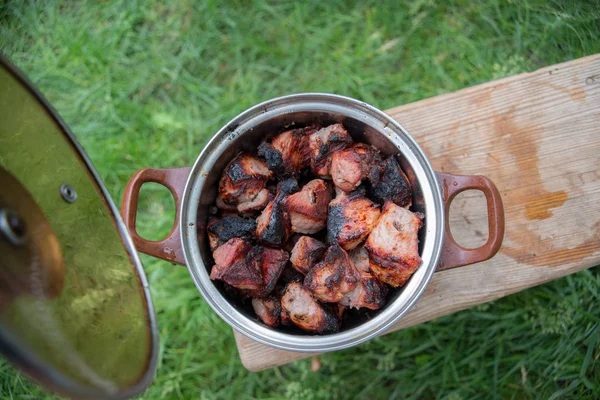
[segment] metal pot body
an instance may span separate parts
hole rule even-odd
[[[130,181],[123,200],[123,215],[139,250],[158,257],[187,265],[191,276],[201,294],[217,314],[236,330],[258,342],[284,350],[306,352],[324,352],[346,348],[365,341],[385,331],[406,314],[422,294],[435,271],[482,261],[494,255],[500,246],[503,234],[503,212],[499,192],[486,177],[436,174],[422,150],[406,130],[388,115],[364,102],[333,94],[307,93],[290,95],[267,101],[249,109],[236,117],[214,135],[191,168],[140,170]],[[220,286],[210,280],[209,274],[213,262],[205,231],[205,226],[210,208],[214,205],[219,180],[226,165],[238,151],[255,151],[260,142],[269,138],[289,126],[301,126],[318,123],[324,126],[334,123],[342,123],[356,142],[372,144],[385,155],[400,154],[401,165],[411,182],[413,191],[413,210],[425,214],[424,225],[419,234],[419,248],[422,264],[403,288],[394,290],[386,306],[373,315],[357,319],[337,333],[325,335],[311,335],[301,332],[285,332],[265,326],[249,311],[231,302]],[[488,242],[478,249],[463,249],[453,239],[447,225],[447,214],[451,200],[459,192],[468,189],[482,190],[487,198],[490,235]],[[178,207],[176,224],[167,238],[158,242],[148,242],[135,233],[135,219],[139,189],[144,182],[158,182],[168,187],[173,194]]]

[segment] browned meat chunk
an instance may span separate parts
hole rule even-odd
[[[273,195],[269,189],[265,188],[260,191],[253,200],[245,202],[235,205],[226,204],[219,195],[216,200],[216,204],[217,208],[221,210],[223,215],[236,215],[239,213],[248,213],[254,211],[260,211],[273,199]]]
[[[268,203],[273,199],[273,195],[267,188],[263,188],[252,201],[244,202],[238,204],[237,209],[240,213],[245,213],[253,211],[259,211],[265,208]]]
[[[380,213],[379,207],[370,200],[364,197],[364,191],[358,190],[347,194],[341,190],[337,190],[336,198],[330,202],[327,223],[327,239],[330,245],[338,242],[345,250],[351,250],[360,244],[369,234],[375,225],[379,217]]]
[[[349,292],[355,288],[360,278],[360,274],[353,265],[347,253],[338,245],[333,245],[327,251],[322,261],[309,270],[306,276],[304,283],[305,287],[311,291],[317,299],[326,302],[338,302]]]
[[[309,145],[311,157],[310,161],[312,170],[315,175],[324,178],[330,178],[331,156],[334,152],[345,148],[354,142],[342,124],[333,124],[317,131],[309,136]]]
[[[213,252],[213,258],[216,265],[220,265],[222,267],[226,267],[232,265],[236,261],[244,258],[247,254],[253,247],[249,242],[243,239],[238,238],[234,238],[229,241],[218,248]]]
[[[260,319],[267,325],[271,327],[275,327],[281,325],[281,315],[282,311],[280,299],[273,297],[269,297],[267,298],[256,298],[252,299],[252,305],[255,312]]]
[[[418,252],[418,232],[422,222],[420,217],[406,209],[395,204],[388,200],[384,205],[382,215],[367,240],[365,246],[369,252],[370,262],[370,268],[373,274],[382,281],[394,287],[403,286],[422,262]]]
[[[261,261],[261,270],[263,281],[263,285],[260,289],[252,291],[250,295],[254,297],[263,297],[268,295],[272,292],[284,269],[289,259],[289,254],[282,250],[265,247],[263,249]]]
[[[362,245],[348,252],[348,253],[353,264],[359,272],[370,272],[370,267],[369,254],[366,248]]]
[[[234,238],[219,247],[213,252],[213,256],[215,263],[211,271],[210,278],[214,280],[221,280],[236,288],[240,289],[257,290],[262,288],[263,284],[263,280],[261,272],[261,258],[262,248],[255,246],[240,238]]]
[[[309,136],[317,130],[311,126],[309,127],[289,130],[280,134],[273,139],[271,143],[263,142],[258,148],[258,154],[265,158],[269,169],[281,177],[298,176],[304,168],[308,167],[310,163]]]
[[[327,249],[325,245],[319,241],[309,236],[302,236],[296,243],[291,252],[290,261],[295,269],[304,275],[312,268],[323,255]]]
[[[356,287],[348,293],[345,296],[339,303],[341,305],[356,309],[361,308],[367,308],[373,310],[380,309],[385,303],[387,292],[387,286],[376,278],[370,273],[362,271],[360,280]]]
[[[239,153],[226,167],[219,183],[218,194],[225,205],[236,206],[243,203],[252,202],[265,187],[267,181],[271,175],[266,163],[262,160],[245,153]]]
[[[236,216],[227,216],[220,219],[214,219],[209,222],[207,226],[207,230],[209,239],[210,247],[213,251],[220,246],[233,238],[240,238],[248,240],[254,237],[256,229],[256,220],[243,218]]]
[[[283,246],[290,237],[292,233],[292,225],[289,214],[282,204],[283,199],[290,194],[298,190],[298,183],[293,179],[288,179],[281,181],[277,187],[277,193],[274,198],[265,208],[256,220],[256,236],[261,242],[277,246]]]
[[[330,199],[329,189],[326,183],[321,179],[317,179],[309,182],[298,192],[284,199],[283,204],[290,216],[293,231],[298,233],[311,234],[318,232],[326,226],[327,216],[327,209]]]
[[[361,143],[352,146],[346,149],[336,151],[332,155],[331,167],[330,171],[334,185],[346,192],[354,191],[361,183],[364,179],[369,178],[373,183],[379,179],[379,164],[381,161],[378,152],[374,147]]]
[[[386,201],[391,201],[402,207],[409,207],[412,203],[412,192],[410,182],[402,170],[395,156],[391,156],[382,162],[380,169],[380,175],[377,183],[373,185],[372,192],[372,197],[374,201],[382,204]]]
[[[291,321],[298,327],[307,331],[318,333],[333,332],[339,330],[338,318],[335,312],[328,307],[321,304],[315,300],[309,291],[298,282],[292,282],[286,287],[286,291],[281,300],[282,309],[289,314]]]

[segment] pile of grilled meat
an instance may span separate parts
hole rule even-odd
[[[320,334],[340,330],[342,323],[342,316],[346,308],[377,310],[384,306],[389,287],[403,286],[421,263],[418,251],[418,232],[422,224],[422,215],[408,211],[413,201],[410,185],[395,156],[383,158],[377,149],[363,143],[355,143],[342,124],[335,124],[320,129],[314,126],[288,130],[259,146],[256,155],[243,152],[236,155],[226,167],[219,183],[217,203],[207,226],[207,233],[215,264],[210,272],[211,279],[224,281],[225,289],[241,301],[250,301],[257,315],[267,326],[294,325],[306,331]]]

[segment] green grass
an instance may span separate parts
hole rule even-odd
[[[24,71],[54,105],[86,149],[117,203],[130,174],[141,167],[177,167],[191,164],[207,140],[218,128],[245,108],[275,96],[302,91],[332,92],[359,98],[383,109],[594,53],[600,52],[600,3],[589,1],[432,1],[283,2],[151,1],[121,1],[36,2],[10,1],[0,4],[0,48]],[[505,398],[600,399],[600,271],[593,269],[481,306],[376,339],[355,348],[322,356],[322,371],[312,374],[309,359],[260,373],[248,373],[240,363],[231,331],[201,299],[185,269],[143,256],[157,311],[161,338],[160,363],[156,379],[142,398],[279,398],[304,399],[365,398],[437,398],[442,399]],[[157,239],[168,232],[174,213],[168,194],[150,186],[143,193],[141,232]],[[40,398],[48,395],[0,360],[0,392],[4,398]]]

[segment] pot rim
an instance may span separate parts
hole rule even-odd
[[[260,343],[283,350],[301,352],[321,352],[338,350],[356,345],[376,336],[390,328],[409,311],[425,290],[438,264],[443,246],[445,218],[442,196],[435,173],[429,161],[412,136],[397,122],[382,111],[361,101],[343,96],[326,93],[298,93],[268,100],[254,106],[239,114],[222,127],[209,141],[193,164],[186,183],[179,214],[181,244],[187,268],[198,290],[214,311],[235,330]],[[212,282],[202,259],[198,242],[196,223],[198,203],[208,172],[230,143],[243,134],[252,126],[281,114],[298,111],[335,112],[357,119],[361,118],[364,123],[387,137],[394,145],[415,171],[423,196],[426,222],[424,227],[426,231],[421,255],[423,262],[396,298],[392,301],[373,318],[351,329],[327,335],[296,335],[277,331],[267,327],[243,314],[220,293]],[[203,168],[208,164],[210,168]]]

